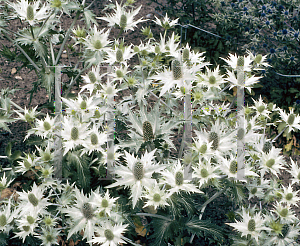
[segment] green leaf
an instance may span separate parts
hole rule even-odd
[[[195,217],[193,217],[185,223],[186,229],[187,229],[189,233],[194,233],[199,236],[200,234],[201,236],[201,232],[204,232],[209,235],[213,237],[217,237],[220,240],[224,239],[223,234],[223,229],[220,227],[212,223],[211,221],[207,220],[199,220],[199,218]]]
[[[12,153],[11,154],[12,142],[9,142],[6,147],[5,150],[5,155],[9,157],[10,157]]]
[[[95,16],[96,16],[91,10],[87,10],[85,9],[83,13],[84,13],[84,19],[87,26],[87,30],[88,29],[91,27],[91,23],[96,24],[94,25],[98,25],[97,21],[95,20]]]
[[[294,88],[290,88],[288,91],[291,93],[296,93],[300,91]]]
[[[77,179],[76,181],[80,187],[87,191],[90,189],[90,185],[91,177],[89,167],[90,169],[90,159],[85,155],[84,155],[80,157],[80,151],[69,151],[67,157],[67,162],[68,160],[70,167],[75,166],[76,170],[76,175],[75,175]]]
[[[12,51],[7,47],[3,45],[2,46],[2,50],[0,50],[0,55],[4,57],[10,61],[14,61],[14,60],[16,57],[16,49],[13,51]]]

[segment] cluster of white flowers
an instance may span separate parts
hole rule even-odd
[[[64,13],[69,15],[72,11],[85,12],[86,27],[77,26],[72,32],[73,47],[78,46],[84,63],[84,68],[80,73],[83,82],[80,86],[78,96],[72,99],[62,96],[63,110],[61,118],[48,115],[41,119],[36,107],[30,110],[15,110],[19,120],[27,121],[32,127],[27,133],[25,140],[35,135],[40,137],[42,144],[36,147],[38,153],[30,153],[18,158],[12,172],[22,175],[30,171],[39,182],[26,192],[17,192],[18,196],[0,203],[0,230],[8,234],[12,228],[16,237],[21,238],[24,244],[27,237],[38,237],[44,246],[57,245],[59,236],[67,232],[67,241],[75,234],[82,234],[90,245],[96,243],[109,246],[131,242],[124,235],[128,227],[121,206],[133,205],[129,212],[151,208],[153,213],[159,211],[173,211],[174,201],[180,195],[194,193],[204,196],[207,187],[213,187],[225,194],[240,206],[233,223],[226,223],[239,232],[234,238],[237,244],[246,245],[285,245],[293,242],[300,230],[293,207],[298,206],[299,198],[295,185],[300,184],[300,167],[291,159],[292,165],[288,167],[279,149],[273,145],[273,140],[266,138],[266,130],[280,125],[286,134],[300,130],[300,116],[295,113],[293,108],[287,113],[274,105],[265,103],[261,97],[257,101],[253,99],[253,106],[244,106],[236,114],[229,104],[218,103],[230,94],[225,89],[247,89],[251,94],[251,89],[261,78],[251,73],[266,66],[266,56],[249,54],[245,56],[230,55],[225,61],[228,65],[223,75],[219,66],[212,70],[203,53],[192,51],[188,44],[180,48],[179,37],[173,32],[167,36],[167,31],[176,25],[178,20],[172,20],[166,15],[163,20],[152,20],[166,30],[157,41],[153,37],[137,46],[118,40],[123,31],[133,30],[143,19],[134,20],[141,7],[134,10],[130,4],[110,4],[113,13],[97,19],[108,22],[108,28],[98,29],[96,20],[85,6],[85,0],[81,3],[56,0],[47,3],[23,1],[9,4],[17,17],[29,23],[32,34],[47,35],[39,27],[44,20],[43,27],[48,28],[46,21],[56,23],[53,16]],[[66,184],[53,177],[57,162],[54,150],[57,146],[53,138],[60,138],[62,145],[62,161],[71,171],[74,165],[85,179],[83,168],[93,169],[95,176],[99,175],[99,170],[111,160],[116,164],[114,171],[115,182],[106,186],[106,193],[99,187],[85,193],[79,188],[86,180],[79,180],[77,186]],[[185,114],[176,111],[183,98],[185,109],[192,105],[194,112],[190,120],[194,127],[190,143],[184,137],[180,141],[187,146],[178,150],[174,136],[175,131],[179,134],[184,122],[188,122]],[[126,131],[117,130],[113,152],[107,151],[110,131],[108,121],[114,112],[114,118]],[[130,187],[129,204],[118,204],[118,198],[110,195],[120,190],[120,186]],[[287,170],[292,176],[291,182],[287,187],[276,181],[283,170]],[[241,140],[244,145],[244,163],[241,170],[237,152],[237,145]],[[254,202],[258,200],[261,207],[243,208],[250,203],[242,199],[241,186],[245,188],[244,196]],[[120,35],[114,41],[108,38],[113,27],[120,28]],[[8,187],[11,183],[4,174],[0,183],[0,188]],[[52,59],[52,66],[56,64],[51,42],[51,58],[41,59],[45,63]],[[242,170],[247,180],[238,180],[238,173]],[[150,111],[148,106],[153,97],[157,100]],[[244,126],[235,124],[238,117],[243,119]],[[273,206],[273,210],[267,211],[262,207],[269,204]],[[138,57],[139,64],[134,66],[132,57]],[[188,178],[187,165],[190,169],[193,178]],[[271,120],[274,115],[281,119],[276,122]],[[206,205],[197,215],[201,218]],[[115,97],[126,91],[114,102]],[[67,217],[62,223],[61,217]],[[134,92],[129,96],[125,93]]]

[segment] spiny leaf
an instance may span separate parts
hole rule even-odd
[[[208,220],[199,220],[199,218],[195,217],[193,217],[185,223],[186,228],[190,233],[194,233],[197,235],[201,235],[200,231],[201,232],[205,232],[205,233],[218,238],[220,240],[224,239],[223,235],[223,231],[222,228],[212,223]]]
[[[84,155],[80,157],[80,152],[78,151],[74,151],[72,152],[68,152],[67,160],[68,160],[70,166],[74,165],[76,169],[77,179],[78,184],[85,190],[88,190],[90,185],[90,181],[91,179],[89,167],[90,163],[90,159],[85,155]]]

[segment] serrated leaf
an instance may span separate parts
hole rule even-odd
[[[216,237],[220,240],[224,239],[223,235],[223,231],[222,228],[212,223],[208,220],[199,220],[199,218],[195,217],[193,217],[185,224],[186,228],[190,233],[194,233],[198,236],[200,232],[204,232],[207,234],[211,235],[212,237]]]
[[[67,159],[69,163],[69,165],[73,165],[76,167],[77,181],[80,186],[85,190],[89,189],[91,177],[89,167],[90,169],[90,160],[86,155],[80,156],[80,151],[70,151],[69,153],[68,151]]]
[[[94,25],[98,25],[97,21],[95,20],[95,16],[96,16],[91,10],[87,10],[85,9],[83,13],[84,13],[84,19],[87,26],[87,30],[88,29],[91,27],[91,23],[96,24]]]

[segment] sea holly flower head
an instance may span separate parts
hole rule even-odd
[[[117,47],[116,45],[115,49],[113,49],[107,50],[107,58],[104,60],[107,62],[112,65],[112,64],[117,63],[122,63],[126,65],[126,62],[130,59],[135,55],[135,52],[133,52],[132,45],[128,45],[130,46],[121,47]]]
[[[175,59],[172,63],[171,69],[166,69],[162,72],[160,72],[157,74],[149,78],[149,79],[153,79],[160,80],[163,85],[160,92],[160,97],[162,96],[173,87],[175,86],[178,88],[184,87],[186,91],[190,91],[192,87],[192,85],[191,81],[193,81],[197,80],[196,74],[192,67],[190,68],[184,64],[181,64],[179,61]]]
[[[116,206],[115,203],[115,201],[119,198],[110,198],[109,192],[108,188],[104,196],[99,194],[99,192],[93,192],[93,201],[90,203],[93,204],[96,208],[95,213],[104,213],[109,215],[107,216],[110,216],[112,209]]]
[[[104,72],[100,73],[101,66],[99,65],[96,66],[93,66],[91,71],[89,71],[86,75],[82,76],[83,79],[86,84],[87,85],[82,86],[80,91],[79,94],[83,92],[86,88],[89,92],[91,97],[91,94],[99,88],[102,81],[103,83],[102,78],[107,75],[107,72]]]
[[[291,158],[290,157],[291,164],[287,169],[287,171],[291,174],[292,178],[291,181],[291,185],[295,184],[296,183],[300,183],[300,171],[299,164],[296,163],[298,162],[293,162],[295,161]]]
[[[109,222],[104,224],[103,225],[103,226],[97,228],[96,233],[97,231],[97,236],[93,236],[93,239],[92,239],[87,242],[91,244],[93,243],[100,244],[103,246],[117,246],[117,245],[126,243],[122,238],[126,230],[127,224],[124,225],[120,224],[122,223],[113,225]]]
[[[60,230],[56,228],[50,227],[44,228],[46,227],[42,227],[42,234],[38,236],[37,237],[42,240],[42,245],[48,246],[55,245],[59,245],[58,241],[58,237],[60,234]]]
[[[294,211],[291,209],[291,205],[289,204],[283,205],[283,204],[276,201],[276,203],[274,205],[274,209],[270,211],[273,211],[279,217],[281,222],[286,223],[288,223],[292,221],[296,221],[297,219],[296,215],[295,217]]]
[[[45,189],[40,186],[37,186],[35,182],[32,187],[31,191],[25,192],[17,192],[21,201],[20,206],[19,204],[20,215],[25,215],[29,212],[33,212],[37,214],[42,214],[45,212],[45,208],[49,205],[48,200],[49,199],[43,196]]]
[[[146,106],[141,103],[140,106],[140,112],[136,113],[129,110],[129,120],[132,125],[129,130],[130,130],[130,134],[131,140],[127,141],[122,141],[121,146],[126,146],[132,148],[136,153],[144,143],[148,142],[152,142],[156,140],[162,140],[168,144],[171,148],[175,149],[175,146],[173,142],[170,138],[170,136],[172,133],[171,129],[173,129],[179,123],[172,120],[168,121],[170,122],[165,122],[158,112],[160,112],[159,107],[160,107],[159,103],[156,103],[151,111],[152,112],[147,112]]]
[[[251,53],[253,52],[248,51],[248,54],[253,62],[253,69],[256,70],[262,70],[266,69],[263,67],[270,67],[270,64],[266,62],[267,58],[267,55],[262,56],[264,55],[259,54],[255,55]]]
[[[26,105],[25,108],[23,111],[23,114],[22,114],[19,112],[15,110],[15,111],[19,116],[20,118],[17,119],[22,120],[29,123],[33,122],[36,118],[36,117],[39,113],[38,111],[36,114],[36,110],[38,106],[38,104],[36,107],[30,110],[26,109]]]
[[[65,149],[64,154],[65,155],[68,151],[73,149],[75,146],[82,145],[84,141],[84,140],[88,134],[87,129],[87,124],[82,124],[79,122],[75,120],[67,119],[69,118],[65,117],[63,123],[63,129],[61,133],[61,135],[63,139],[63,145]]]
[[[254,84],[258,83],[260,78],[262,78],[263,77],[258,77],[254,75],[252,76],[245,74],[244,79],[241,84],[239,80],[238,82],[237,76],[233,71],[227,70],[227,75],[229,76],[223,79],[231,83],[231,85],[229,89],[231,89],[236,86],[239,87],[247,89],[249,92],[250,94],[251,92],[251,86],[252,88]]]
[[[272,146],[271,150],[266,153],[265,152],[259,153],[261,166],[261,174],[263,178],[265,173],[265,172],[269,172],[273,174],[274,174],[277,178],[279,173],[280,175],[280,169],[285,169],[284,164],[285,166],[285,162],[282,155],[280,155],[280,152],[281,150]]]
[[[48,112],[46,116],[43,120],[42,118],[41,120],[36,118],[35,124],[36,126],[28,130],[28,132],[26,136],[25,135],[25,140],[32,134],[34,134],[43,138],[44,140],[47,136],[48,137],[52,136],[53,133],[55,128],[55,118],[49,116]]]
[[[170,195],[174,193],[179,193],[180,191],[184,191],[188,193],[192,192],[199,193],[204,193],[198,189],[197,188],[194,184],[190,183],[190,180],[188,180],[184,179],[184,166],[181,165],[180,160],[178,160],[173,163],[172,163],[170,172],[169,170],[162,171],[161,173],[163,177],[162,183],[172,186],[171,187],[169,191]]]
[[[103,61],[105,56],[105,52],[109,49],[111,49],[107,46],[113,41],[109,41],[108,38],[110,30],[105,31],[105,29],[99,30],[98,30],[96,25],[95,24],[93,29],[91,29],[90,33],[85,39],[84,37],[84,42],[83,42],[86,48],[85,56],[86,56],[87,61],[92,64],[98,64]]]
[[[281,198],[280,203],[283,203],[293,205],[298,207],[299,205],[297,204],[300,199],[297,195],[299,191],[300,190],[294,191],[291,185],[290,186],[290,183],[288,187],[282,186],[283,190],[281,194],[282,194],[282,200]]]
[[[75,42],[74,46],[78,44],[80,44],[84,43],[84,39],[86,38],[87,33],[85,29],[80,27],[78,24],[77,28],[73,28],[72,31],[75,37],[72,38],[76,41]]]
[[[116,89],[115,86],[116,86],[113,82],[107,81],[106,85],[105,83],[101,83],[100,86],[101,84],[102,89],[97,92],[98,93],[104,98],[110,99],[108,98],[114,98],[114,96],[117,96],[117,93],[122,90],[120,89]],[[106,102],[109,103],[111,102]]]
[[[50,8],[45,2],[42,6],[40,2],[41,1],[30,2],[30,4],[28,0],[20,0],[19,2],[15,3],[8,3],[15,11],[16,12],[16,16],[20,18],[22,20],[28,21],[28,23],[32,26],[36,23],[37,23],[45,19],[49,16],[49,12]]]
[[[11,206],[11,199],[7,200],[9,201],[2,201],[4,204],[1,205],[0,214],[0,231],[5,233],[9,233],[9,232],[13,227],[11,224],[12,221],[17,217],[18,211],[19,210],[15,209],[13,210]]]
[[[93,196],[88,196],[84,195],[82,191],[80,191],[76,186],[74,190],[76,198],[75,204],[69,207],[61,209],[63,213],[65,213],[69,218],[70,216],[70,227],[71,229],[68,234],[67,240],[75,233],[80,231],[83,230],[84,232],[83,238],[87,238],[87,240],[91,240],[96,228],[95,229],[95,224],[99,222],[95,215],[95,210],[94,206],[91,202],[93,201]]]
[[[256,101],[252,98],[253,101],[255,105],[250,107],[251,108],[252,108],[256,110],[256,114],[257,116],[261,116],[261,115],[266,117],[269,118],[270,118],[269,115],[271,113],[268,109],[268,105],[262,101],[261,94],[260,97],[258,101]]]
[[[280,122],[285,122],[288,128],[288,132],[300,130],[300,115],[298,115],[294,114],[294,108],[290,108],[290,112],[288,115],[286,112],[279,108],[280,116],[282,120],[277,121]]]
[[[242,236],[246,236],[249,235],[256,240],[257,243],[259,243],[259,237],[261,237],[261,235],[262,231],[271,229],[264,226],[265,220],[261,215],[261,212],[256,213],[253,217],[247,212],[245,208],[242,208],[242,221],[237,221],[239,220],[235,219],[235,223],[225,223],[232,227],[236,230],[240,232],[241,232]]]
[[[238,55],[229,54],[229,58],[226,59],[222,58],[233,70],[237,70],[237,69],[239,66],[244,68],[242,69],[245,71],[251,71],[251,65],[250,65],[252,62],[250,55],[242,57],[236,56]],[[241,59],[242,58],[244,59]]]
[[[214,179],[220,177],[217,173],[217,170],[220,168],[217,166],[215,166],[211,164],[210,160],[208,161],[200,161],[198,165],[195,167],[193,167],[194,171],[193,173],[193,177],[195,177],[199,179],[199,189],[206,184],[208,184],[211,179]]]
[[[125,151],[125,158],[128,166],[118,165],[115,169],[115,173],[119,176],[123,178],[117,180],[117,182],[110,185],[106,186],[106,188],[110,188],[115,187],[120,185],[124,185],[131,188],[131,195],[133,208],[135,207],[138,200],[142,195],[143,188],[147,186],[148,187],[154,184],[155,180],[151,178],[153,173],[164,169],[166,165],[159,164],[153,164],[153,160],[156,149],[149,153],[146,151],[144,155],[140,158],[135,157],[129,153]]]
[[[26,172],[39,165],[38,163],[40,158],[35,155],[34,153],[32,154],[28,153],[30,154],[25,154],[25,157],[20,157],[22,161],[17,161],[19,165],[19,166],[16,167],[16,172],[21,172],[23,175]]]
[[[13,182],[14,178],[9,180],[7,178],[5,172],[4,173],[0,180],[0,191],[1,193],[3,189],[8,188],[11,183]]]
[[[199,76],[201,76],[202,79],[201,82],[199,80],[198,84],[202,84],[206,86],[210,89],[211,88],[219,88],[217,89],[221,90],[220,84],[221,85],[227,82],[223,79],[223,75],[220,75],[219,72],[219,66],[217,66],[213,71],[209,69],[206,66],[206,73],[200,73]]]
[[[134,27],[136,27],[138,23],[146,21],[147,20],[142,20],[142,18],[136,21],[134,21],[134,17],[137,15],[140,10],[142,6],[138,7],[136,10],[127,12],[124,6],[120,6],[117,1],[116,4],[116,8],[114,9],[115,13],[113,14],[106,14],[106,17],[97,17],[97,18],[108,22],[108,26],[110,27],[117,26],[126,32],[129,30],[134,30]]]
[[[158,25],[162,26],[165,30],[167,30],[171,28],[176,25],[179,19],[180,18],[174,19],[176,20],[171,20],[168,16],[166,12],[166,15],[162,21],[155,16],[156,20],[153,20],[153,22],[154,22]]]
[[[167,204],[167,200],[169,197],[169,193],[166,192],[166,190],[160,188],[158,182],[157,184],[156,180],[154,186],[150,187],[146,187],[146,190],[143,197],[147,199],[147,201],[144,206],[144,208],[148,206],[153,206],[154,208],[154,210],[158,208],[156,207],[162,207],[169,206],[168,202]]]
[[[81,156],[86,153],[90,154],[94,151],[103,153],[106,151],[101,147],[106,143],[107,139],[107,133],[105,132],[100,133],[96,124],[94,124],[92,129],[87,132],[87,136],[84,140],[82,144],[84,147],[84,149],[82,151]]]

